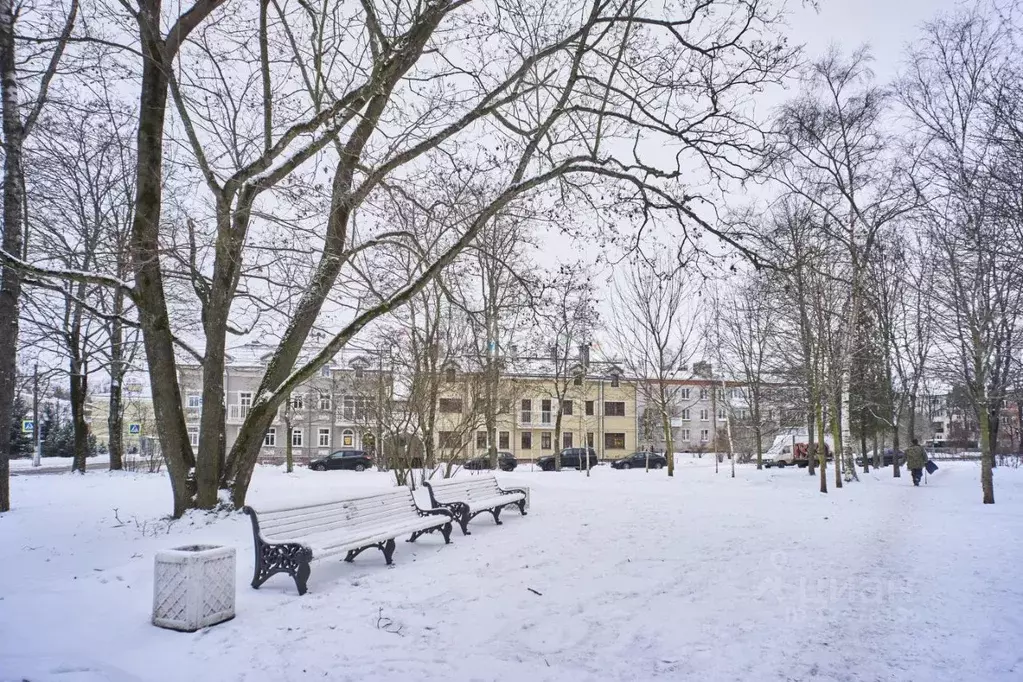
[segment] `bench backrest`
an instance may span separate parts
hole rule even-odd
[[[390,492],[349,499],[298,506],[256,510],[261,536],[268,542],[299,542],[310,536],[335,530],[340,537],[366,529],[401,523],[419,517],[415,502],[411,492],[408,488],[402,487]]]
[[[437,502],[470,502],[475,499],[482,499],[496,496],[502,492],[495,477],[491,476],[471,476],[437,480],[429,482],[434,498]]]

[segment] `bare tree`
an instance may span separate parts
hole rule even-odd
[[[1017,253],[1008,252],[999,246],[1014,220],[1002,211],[996,182],[989,162],[999,147],[991,106],[1000,85],[1009,75],[1010,42],[1001,21],[976,10],[940,18],[925,27],[923,37],[910,49],[910,67],[900,83],[900,98],[911,116],[920,138],[926,184],[921,183],[921,193],[929,200],[923,214],[936,255],[934,298],[942,349],[965,389],[980,424],[982,457],[981,480],[984,504],[994,503],[992,470],[1002,401],[1007,397],[1013,354],[1019,342],[1021,312],[1021,263]]]
[[[742,398],[749,412],[751,427],[754,433],[757,468],[762,469],[763,442],[764,428],[767,422],[764,405],[770,382],[768,374],[776,335],[779,331],[779,317],[771,304],[765,277],[755,274],[750,274],[738,283],[716,306],[720,323],[716,338],[722,363],[734,375],[742,378],[743,387]]]
[[[616,345],[630,372],[640,383],[646,403],[656,409],[665,443],[669,478],[674,475],[674,438],[672,420],[677,414],[681,386],[678,379],[686,373],[698,350],[695,331],[699,312],[695,308],[695,290],[688,278],[686,268],[692,265],[679,259],[675,262],[662,258],[654,262],[636,261],[622,282],[616,283],[615,290],[616,316],[612,323]]]
[[[26,8],[23,14],[12,0],[0,0],[0,104],[2,111],[4,166],[3,197],[3,231],[2,252],[16,258],[24,256],[25,173],[23,163],[24,146],[48,101],[51,83],[61,67],[67,45],[75,26],[78,12],[78,0],[71,0],[67,8],[50,6],[42,11],[63,18],[55,40],[49,30],[51,16],[33,16],[36,8]],[[6,321],[0,327],[0,424],[10,423],[15,394],[22,272],[6,257],[0,270],[0,319]],[[9,475],[9,441],[0,438],[0,513],[10,509]],[[28,63],[20,62],[17,47],[19,37],[38,38],[45,49],[32,53]],[[33,93],[27,102],[21,103],[21,90],[32,87]]]

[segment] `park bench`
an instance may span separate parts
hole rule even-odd
[[[287,573],[293,577],[300,595],[305,594],[311,561],[345,553],[345,561],[350,562],[365,549],[376,548],[381,550],[388,565],[392,563],[396,537],[410,533],[409,543],[425,533],[440,530],[446,543],[450,542],[453,512],[443,508],[425,510],[418,507],[410,490],[402,487],[394,491],[356,498],[313,504],[257,510],[249,506],[243,508],[252,520],[255,550],[255,565],[252,587],[257,588],[276,573]]]
[[[471,533],[466,529],[469,521],[477,515],[487,512],[491,513],[497,525],[501,525],[500,514],[505,507],[517,506],[522,515],[526,515],[526,491],[522,489],[502,489],[493,475],[451,478],[424,482],[430,494],[431,503],[434,507],[451,509],[465,536]]]

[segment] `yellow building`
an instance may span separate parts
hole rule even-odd
[[[122,429],[122,441],[125,452],[131,452],[133,448],[139,448],[141,437],[156,438],[155,417],[151,398],[141,395],[137,392],[126,391],[121,401],[123,418]],[[109,394],[92,394],[88,404],[89,430],[91,435],[95,436],[97,443],[106,446],[109,442],[109,428],[108,424],[109,408]]]
[[[624,378],[620,369],[614,363],[600,362],[589,363],[585,370],[580,366],[573,368],[567,378],[557,378],[551,370],[552,362],[544,360],[527,360],[510,363],[511,369],[503,372],[499,382],[499,411],[497,429],[497,450],[510,452],[520,461],[531,461],[565,448],[590,446],[601,460],[621,457],[638,450],[637,383]],[[487,453],[489,445],[481,406],[475,398],[479,393],[479,374],[462,372],[456,367],[449,367],[439,393],[436,428],[436,443],[440,456],[466,459]],[[554,442],[559,404],[562,413],[560,442]]]

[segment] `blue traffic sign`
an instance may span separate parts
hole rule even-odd
[[[26,433],[30,433],[34,431],[34,420],[22,420],[22,432]]]
[[[141,424],[135,423],[130,423],[129,426],[129,434],[134,435],[139,435],[141,432]]]

